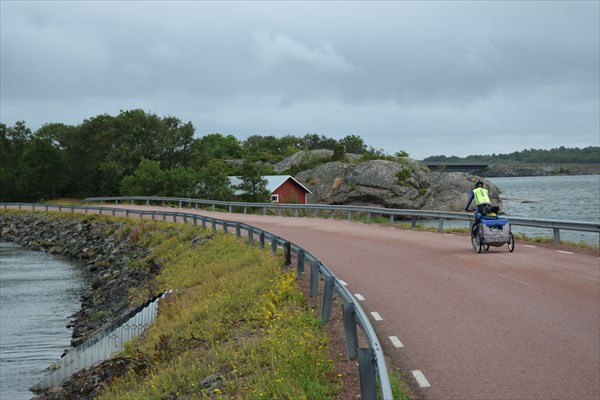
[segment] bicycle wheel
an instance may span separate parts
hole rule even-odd
[[[514,238],[512,232],[509,232],[509,237],[508,248],[509,252],[513,252],[514,251],[515,243]]]
[[[483,237],[483,233],[482,224],[479,224],[477,234],[476,236],[475,251],[476,249],[477,253],[481,253],[482,249],[484,246],[483,241],[484,241]]]
[[[477,250],[477,243],[478,239],[477,235],[473,235],[472,233],[471,237],[471,241],[473,248],[473,249]]]

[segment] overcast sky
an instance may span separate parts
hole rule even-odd
[[[10,126],[21,119],[34,131],[45,123],[58,122],[75,125],[100,114],[118,115],[119,111],[139,108],[163,117],[174,116],[195,126],[197,137],[212,133],[231,134],[241,140],[251,135],[302,135],[314,133],[338,139],[351,134],[362,136],[366,144],[391,154],[403,149],[416,159],[434,155],[502,154],[532,148],[600,146],[600,1],[395,1],[333,2],[81,1],[1,1],[0,121]]]

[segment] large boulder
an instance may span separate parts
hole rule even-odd
[[[479,178],[463,173],[432,172],[424,166],[409,158],[403,158],[396,161],[384,160],[373,160],[354,163],[333,162],[322,164],[312,169],[301,172],[294,177],[308,187],[312,193],[308,198],[311,203],[366,206],[378,206],[386,208],[411,209],[422,209],[446,211],[463,211],[470,192]],[[494,204],[500,204],[497,188],[485,180]]]
[[[290,170],[294,166],[298,167],[302,165],[306,165],[323,163],[329,161],[333,155],[333,151],[325,149],[318,149],[314,150],[310,150],[300,151],[273,165],[274,170],[278,173]],[[346,158],[350,161],[358,160],[362,156],[359,154],[345,154]]]

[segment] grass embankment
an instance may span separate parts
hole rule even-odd
[[[248,399],[276,398],[313,399],[334,398],[343,378],[335,373],[334,364],[329,355],[327,333],[313,310],[305,306],[303,294],[295,282],[295,273],[282,271],[282,258],[242,242],[229,235],[221,234],[212,237],[207,233],[199,240],[197,227],[148,222],[133,226],[128,234],[130,239],[139,240],[152,249],[151,257],[161,260],[165,267],[156,280],[160,290],[177,290],[160,303],[158,319],[143,336],[132,341],[121,356],[135,359],[139,367],[104,387],[98,399],[195,399],[199,398]],[[201,383],[211,375],[217,377],[207,389]]]

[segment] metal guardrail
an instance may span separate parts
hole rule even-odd
[[[249,209],[262,209],[263,214],[267,214],[267,210],[276,210],[277,214],[281,217],[283,210],[292,210],[295,217],[302,211],[315,215],[319,212],[325,212],[333,217],[338,213],[347,213],[348,220],[352,220],[354,214],[363,214],[369,222],[373,215],[387,216],[391,223],[396,219],[411,219],[413,228],[416,224],[418,219],[433,219],[439,221],[438,230],[443,231],[445,220],[461,220],[470,223],[472,215],[465,213],[423,210],[396,209],[377,207],[349,206],[339,205],[305,204],[255,203],[232,202],[184,198],[133,196],[124,197],[92,197],[82,200],[83,203],[90,202],[112,202],[116,204],[128,202],[132,204],[144,204],[148,205],[155,204],[178,204],[181,209],[185,206],[196,208],[204,206],[210,206],[214,212],[217,208],[226,209],[230,212],[241,209],[245,215]],[[523,217],[509,216],[511,225],[548,229],[552,230],[554,243],[560,243],[560,231],[565,230],[598,233],[600,243],[600,223],[596,222],[569,221],[527,218]]]
[[[114,354],[121,352],[125,343],[133,338],[142,334],[150,324],[154,322],[157,315],[158,303],[163,294],[161,294],[103,329],[85,342],[70,351],[52,366],[53,371],[29,390],[36,392],[47,389],[62,382],[73,374],[83,369],[110,358]]]
[[[160,211],[138,210],[97,206],[59,205],[23,203],[0,203],[3,208],[15,207],[21,210],[25,207],[34,211],[48,211],[52,210],[87,213],[93,211],[102,215],[106,212],[114,216],[123,214],[127,217],[138,215],[140,219],[148,217],[155,221],[158,217],[165,221],[192,223],[197,227],[200,223],[203,229],[211,229],[216,233],[218,226],[222,227],[224,233],[229,233],[232,228],[239,239],[245,231],[250,245],[254,245],[257,238],[260,247],[264,248],[266,242],[270,240],[271,251],[275,254],[280,247],[284,249],[287,261],[291,261],[291,254],[295,254],[297,262],[296,271],[297,278],[301,277],[308,263],[310,270],[310,297],[316,297],[319,293],[319,284],[322,276],[323,282],[320,316],[322,322],[329,322],[335,292],[342,301],[347,360],[358,360],[361,395],[362,399],[375,399],[379,397],[384,400],[394,400],[382,346],[366,314],[356,299],[326,265],[309,252],[294,244],[269,232],[247,224],[208,217],[202,215],[177,211]],[[358,328],[360,328],[368,346],[360,348],[358,338]]]

